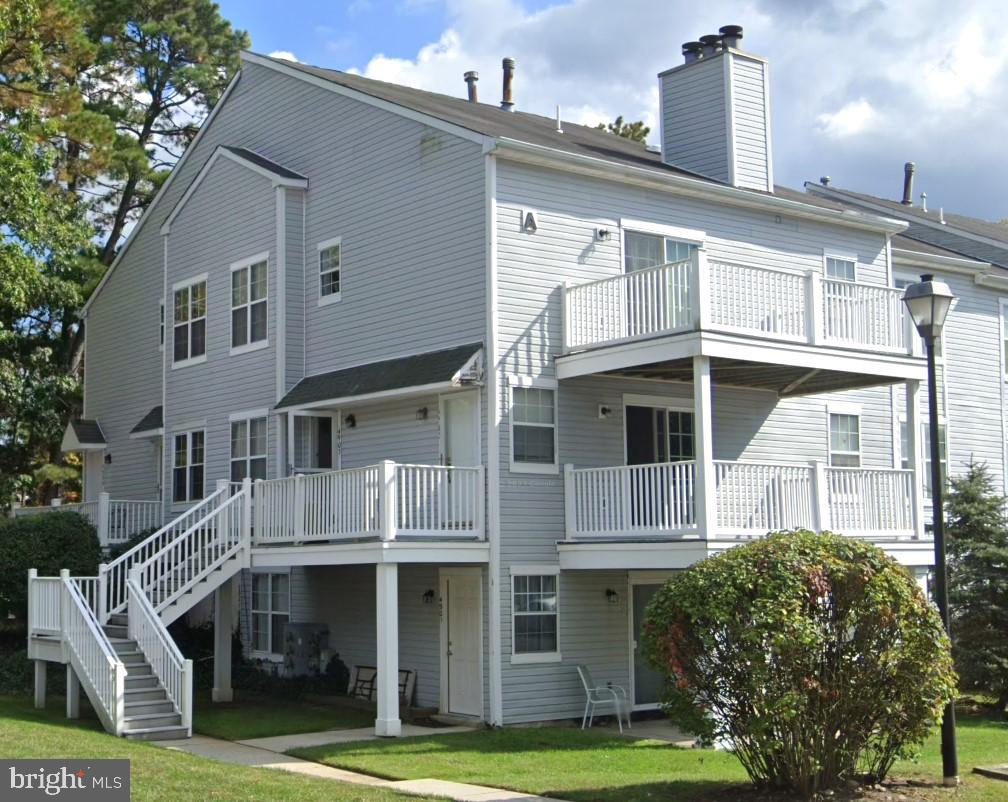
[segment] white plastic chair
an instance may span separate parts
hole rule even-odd
[[[596,706],[605,705],[613,705],[620,733],[623,733],[623,719],[625,715],[627,728],[631,728],[629,703],[625,689],[620,686],[611,684],[603,686],[596,685],[588,668],[583,664],[576,667],[586,693],[586,703],[581,728],[591,728]]]

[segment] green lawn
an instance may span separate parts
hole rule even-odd
[[[438,778],[493,786],[562,798],[576,802],[690,802],[701,799],[735,800],[747,777],[733,756],[707,749],[681,749],[661,742],[625,739],[607,732],[562,728],[511,728],[397,740],[331,745],[295,751],[291,754],[336,766],[394,779]],[[992,802],[1008,800],[1008,784],[970,774],[974,765],[1005,762],[1008,757],[1008,724],[974,716],[960,719],[959,754],[964,786],[952,795],[940,788],[923,792],[929,798],[959,802]],[[898,764],[893,776],[933,781],[941,777],[937,735],[928,742],[920,762]]]
[[[374,788],[355,786],[273,770],[230,765],[104,734],[95,719],[72,722],[62,718],[63,699],[53,698],[45,711],[32,708],[31,699],[0,697],[0,755],[6,758],[128,758],[131,762],[132,799],[147,802],[177,802],[181,800],[263,802],[405,802],[417,799]]]
[[[300,700],[294,701],[245,694],[236,690],[234,703],[212,703],[208,695],[198,694],[194,707],[194,732],[229,740],[236,740],[337,729],[348,729],[373,726],[375,715],[370,711],[336,705],[318,704]]]

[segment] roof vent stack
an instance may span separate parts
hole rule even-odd
[[[502,60],[503,76],[503,81],[502,100],[500,106],[504,111],[513,111],[514,107],[512,88],[515,65],[515,59],[508,57]]]
[[[915,170],[915,166],[914,162],[906,162],[904,166],[904,180],[902,204],[908,206],[912,206],[912,192],[913,178]]]
[[[821,185],[825,187],[830,185],[831,181],[831,177],[826,175],[821,176],[819,180]]]
[[[464,73],[464,80],[467,85],[468,95],[468,101],[471,103],[478,103],[477,92],[478,71],[468,71]]]
[[[727,25],[719,28],[719,32],[721,36],[723,49],[727,49],[732,48],[737,50],[739,46],[739,42],[743,37],[743,27],[736,25]]]
[[[684,63],[689,64],[693,63],[702,58],[703,44],[697,41],[690,41],[682,44],[682,53],[684,57]]]
[[[925,213],[927,213],[927,196],[926,192],[922,192],[920,195],[921,206],[921,210]]]
[[[720,51],[722,43],[721,35],[715,34],[700,36],[699,40],[702,46],[702,52],[703,58],[710,58]]]

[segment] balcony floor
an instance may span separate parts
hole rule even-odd
[[[402,538],[388,541],[371,540],[313,542],[277,545],[253,545],[250,558],[251,568],[323,565],[358,565],[388,563],[481,564],[489,562],[489,544],[482,540],[423,537],[410,539]]]

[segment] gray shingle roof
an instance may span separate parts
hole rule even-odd
[[[482,343],[477,342],[437,351],[366,364],[304,378],[288,392],[277,405],[276,409],[295,407],[317,402],[361,396],[391,390],[450,381],[465,363],[482,348]]]
[[[257,165],[279,176],[299,180],[307,180],[306,177],[279,164],[253,151],[241,147],[222,145],[221,147],[239,157]]]
[[[79,443],[90,445],[105,445],[107,441],[97,421],[90,419],[71,419],[70,424]]]
[[[130,434],[136,434],[155,431],[163,427],[163,407],[159,405],[150,410],[131,431]]]

